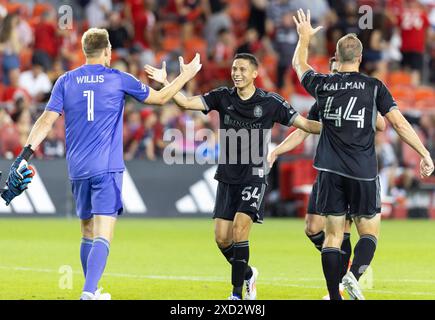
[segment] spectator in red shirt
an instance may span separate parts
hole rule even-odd
[[[1,101],[6,103],[6,106],[10,114],[14,112],[13,108],[15,102],[20,98],[24,99],[26,102],[30,102],[31,97],[27,91],[23,88],[19,87],[19,83],[20,69],[13,69],[9,71],[9,76],[10,82],[9,86],[5,87],[2,95],[0,98]]]
[[[137,129],[132,136],[132,140],[129,146],[125,156],[127,160],[134,158],[146,158],[149,160],[156,160],[155,148],[154,129],[157,122],[157,118],[152,109],[146,108],[141,111],[140,114],[142,120],[142,124]]]
[[[35,26],[35,40],[34,49],[44,60],[43,64],[46,69],[50,69],[51,65],[51,61],[56,58],[60,44],[58,37],[55,19],[53,19],[53,15],[51,11],[47,11],[42,14],[40,23]]]
[[[127,0],[125,8],[125,14],[126,18],[132,21],[134,32],[134,36],[133,41],[135,44],[139,44],[145,49],[151,49],[154,45],[155,39],[154,35],[156,20],[155,16],[151,9],[152,7],[152,1],[148,0]]]
[[[421,73],[423,66],[423,59],[426,41],[426,34],[429,27],[429,22],[427,14],[420,6],[417,0],[410,0],[406,2],[403,10],[398,17],[397,23],[401,31],[402,44],[401,51],[403,56],[402,61],[402,66],[411,69],[412,81],[414,85],[419,85],[421,81]]]

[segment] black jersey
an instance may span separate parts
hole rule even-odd
[[[205,108],[205,114],[212,110],[219,112],[220,119],[219,142],[220,150],[219,165],[215,176],[216,180],[230,184],[240,184],[252,182],[265,182],[268,170],[266,158],[267,154],[267,145],[270,138],[270,130],[276,122],[287,126],[291,126],[298,114],[281,96],[275,93],[270,93],[257,88],[253,96],[247,100],[241,100],[235,88],[220,87],[203,95],[203,100]]]
[[[385,85],[377,79],[362,74],[358,72],[340,72],[333,74],[320,74],[310,70],[303,75],[301,82],[307,91],[315,98],[320,110],[320,118],[323,126],[314,162],[315,168],[322,171],[327,171],[360,180],[374,180],[377,175],[377,163],[375,151],[375,143],[376,121],[378,110],[383,116],[398,106]]]
[[[316,103],[313,104],[310,109],[307,116],[307,119],[316,121],[320,121],[319,106],[316,101]]]

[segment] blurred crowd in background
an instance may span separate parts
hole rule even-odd
[[[199,94],[220,86],[232,86],[230,68],[235,52],[249,52],[256,55],[261,63],[256,85],[266,90],[280,93],[302,114],[306,113],[314,101],[301,86],[290,65],[298,38],[292,17],[298,8],[311,9],[312,24],[325,26],[310,47],[310,63],[317,71],[328,72],[328,58],[334,55],[336,42],[342,35],[352,32],[357,33],[364,46],[362,72],[375,76],[386,83],[399,105],[429,149],[433,152],[435,112],[435,0],[238,0],[76,0],[62,1],[0,0],[0,157],[12,158],[19,153],[36,119],[44,109],[54,83],[60,75],[84,63],[80,41],[82,33],[89,27],[99,27],[108,29],[113,52],[112,67],[130,73],[157,89],[159,84],[150,82],[142,69],[145,64],[159,66],[166,61],[169,78],[175,77],[179,73],[178,56],[182,55],[187,62],[199,51],[204,68],[185,88],[187,95]],[[132,99],[127,99],[125,109],[124,143],[126,160],[137,158],[152,161],[159,158],[168,142],[163,139],[165,130],[175,128],[186,131],[186,120],[191,120],[196,129],[206,128],[217,130],[219,117],[214,112],[206,116],[199,112],[181,112],[173,103],[163,107],[145,107]],[[391,194],[397,188],[407,188],[419,183],[419,177],[415,174],[419,157],[400,141],[392,129],[388,128],[385,132],[378,134],[376,139],[380,169],[388,184],[387,193]],[[51,159],[65,156],[64,127],[62,117],[37,152],[36,157]],[[311,158],[315,150],[316,138],[312,136],[306,143],[283,158],[281,162],[299,158]],[[59,28],[59,7],[63,4],[71,5],[74,19],[71,29]],[[373,9],[373,28],[361,29],[360,23],[366,11],[359,11],[365,4]],[[217,140],[215,134],[208,139],[210,145],[203,157],[217,157]],[[289,132],[288,128],[276,126],[273,131],[273,142],[280,142]],[[179,147],[183,153],[193,153],[196,144],[185,140]]]

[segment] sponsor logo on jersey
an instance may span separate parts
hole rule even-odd
[[[261,106],[260,105],[256,105],[254,109],[254,115],[256,118],[260,118],[263,114],[263,111]]]
[[[251,123],[243,121],[232,119],[229,115],[225,115],[224,120],[224,124],[230,126],[242,128],[251,129],[261,129],[263,125],[262,123]]]

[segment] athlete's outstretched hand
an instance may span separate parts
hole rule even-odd
[[[314,29],[311,25],[310,18],[310,10],[307,10],[307,16],[301,8],[297,12],[297,18],[293,15],[293,19],[296,25],[297,31],[300,37],[303,38],[309,39],[316,33],[321,29],[323,28],[322,26],[318,26],[318,27]]]
[[[198,53],[197,52],[194,58],[189,64],[185,64],[184,61],[183,57],[179,56],[180,69],[180,73],[183,74],[187,74],[191,80],[197,73],[201,69],[202,65],[200,62],[200,54]]]
[[[269,166],[269,168],[273,168],[272,167],[277,158],[277,154],[273,151],[269,152],[269,153],[267,157],[267,161]]]
[[[420,163],[420,173],[422,178],[427,177],[428,177],[433,173],[434,169],[434,164],[430,155],[423,158],[422,159]]]
[[[159,83],[164,84],[167,79],[166,64],[166,63],[167,62],[163,61],[161,69],[158,69],[149,65],[145,65],[145,70],[148,75],[149,78],[154,80]]]

